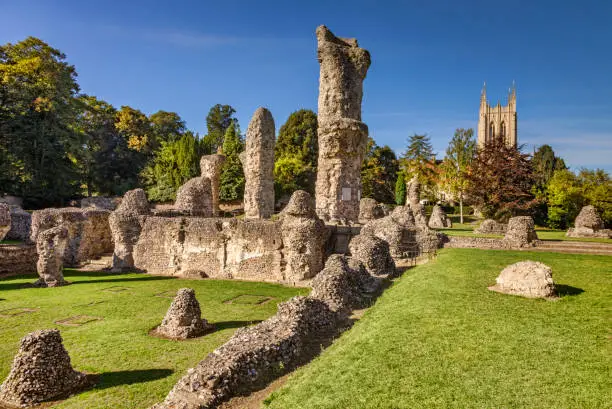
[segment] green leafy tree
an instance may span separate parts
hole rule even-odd
[[[275,191],[277,199],[284,195],[289,195],[294,191],[300,189],[313,193],[316,174],[318,149],[317,130],[317,116],[313,111],[302,109],[292,113],[284,124],[280,127],[278,138],[275,145]]]
[[[242,164],[238,155],[244,150],[244,142],[241,136],[237,124],[232,123],[227,129],[225,133],[223,145],[223,153],[226,158],[221,172],[220,181],[220,200],[228,202],[238,200],[243,200],[245,180]]]
[[[386,203],[395,203],[395,185],[399,168],[396,156],[392,149],[387,146],[377,146],[373,139],[369,137],[367,152],[361,170],[361,176],[363,197],[367,197],[372,198],[379,202]]]
[[[40,39],[29,37],[19,43],[0,46],[0,155],[2,159],[0,170],[2,174],[0,190],[24,197],[26,206],[36,207],[63,204],[64,200],[77,194],[79,189],[78,174],[74,164],[74,155],[79,149],[79,136],[72,127],[76,114],[75,97],[79,90],[76,80],[77,73],[74,67],[66,62],[66,56]]]
[[[148,117],[141,111],[128,106],[122,106],[120,110],[117,112],[115,124],[117,130],[128,143],[129,148],[142,153],[150,157],[159,146],[158,142],[153,135],[151,128],[151,124]]]
[[[554,172],[547,185],[547,202],[548,226],[552,228],[563,229],[567,228],[571,221],[575,219],[584,203],[584,199],[580,182],[574,173],[566,169],[561,169]]]
[[[206,119],[208,133],[204,138],[204,144],[206,147],[207,153],[215,153],[224,143],[224,138],[228,128],[233,125],[233,126],[238,127],[238,122],[234,115],[236,111],[232,106],[228,105],[216,104],[210,109]]]
[[[175,200],[177,189],[188,180],[200,174],[199,165],[200,155],[199,146],[199,142],[192,132],[188,131],[177,140],[173,141],[162,141],[161,146],[154,159],[145,168],[142,173],[142,181],[150,200],[159,202]]]
[[[406,188],[407,190],[404,174],[400,171],[397,178],[395,186],[395,203],[398,205],[404,205],[406,201]]]
[[[404,152],[400,161],[404,176],[409,181],[413,176],[417,176],[422,186],[429,187],[435,185],[435,159],[433,153],[433,149],[429,138],[426,134],[422,135],[414,134],[408,138],[406,151]]]
[[[446,150],[446,155],[441,167],[441,178],[443,186],[447,190],[454,196],[458,198],[460,206],[460,223],[464,223],[463,216],[463,204],[465,193],[469,185],[468,170],[476,152],[476,142],[473,137],[473,129],[465,129],[461,128],[457,129]]]
[[[546,144],[539,147],[534,153],[532,160],[535,180],[538,186],[542,188],[545,188],[555,171],[560,170],[567,169],[567,168],[563,159],[556,156],[551,146]]]
[[[608,173],[601,169],[590,170],[582,168],[578,174],[577,178],[581,186],[582,194],[587,205],[593,205],[598,211],[605,223],[609,226],[612,224],[612,181]]]
[[[169,142],[173,142],[178,140],[182,137],[186,130],[185,123],[177,113],[164,111],[160,110],[149,117],[151,129],[151,133],[156,142],[156,143]]]
[[[469,169],[468,177],[469,181],[466,193],[472,198],[476,205],[480,206],[485,217],[504,221],[510,217],[522,214],[529,214],[537,202],[532,190],[534,182],[533,171],[529,155],[521,153],[519,148],[507,146],[502,140],[496,140],[479,149]]]

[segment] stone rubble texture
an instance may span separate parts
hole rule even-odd
[[[507,230],[505,235],[503,241],[514,247],[528,247],[533,246],[538,239],[533,219],[529,216],[517,216],[509,219]]]
[[[175,210],[179,211],[181,214],[190,216],[213,217],[212,187],[210,179],[203,177],[196,177],[189,180],[181,186],[179,188],[176,195],[176,200],[174,206]]]
[[[426,215],[425,208],[420,202],[420,183],[416,174],[407,184],[407,190],[406,205],[408,205],[412,211],[415,221],[416,225],[419,227],[427,227],[427,219]]]
[[[112,270],[116,272],[133,269],[134,267],[133,250],[140,236],[142,228],[150,209],[144,190],[140,189],[137,189],[126,192],[119,206],[109,217],[109,225],[114,245],[112,265]]]
[[[10,206],[11,224],[11,228],[5,238],[8,240],[18,240],[27,243],[31,243],[30,237],[31,233],[32,215],[24,210],[20,207],[15,205]]]
[[[80,202],[81,208],[85,208],[89,207],[101,209],[105,210],[114,211],[120,205],[121,201],[121,197],[95,196],[83,198]]]
[[[366,307],[373,296],[380,288],[382,280],[369,274],[362,262],[354,258],[348,257],[343,255],[333,254],[327,260],[324,268],[320,273],[316,275],[311,284],[312,290],[310,297],[321,300],[327,304],[332,311],[346,315],[353,309],[362,308]]]
[[[369,273],[376,276],[388,276],[393,277],[396,273],[396,266],[390,252],[389,245],[387,242],[373,235],[367,234],[360,234],[351,240],[349,246],[352,257],[362,262]]]
[[[202,156],[200,161],[201,177],[207,178],[210,180],[211,188],[211,196],[212,212],[215,217],[220,215],[219,203],[220,187],[220,182],[221,172],[226,159],[225,155],[219,154],[208,155]]]
[[[435,205],[432,210],[432,213],[429,220],[428,225],[431,228],[439,229],[442,228],[451,228],[452,224],[451,220],[447,216],[441,206]]]
[[[65,226],[61,225],[45,230],[38,234],[36,246],[38,256],[37,267],[37,271],[40,278],[34,285],[40,287],[52,287],[61,286],[66,284],[63,275],[64,258],[65,250],[68,244],[68,230]]]
[[[282,250],[285,261],[285,281],[296,282],[314,277],[323,268],[325,256],[325,246],[329,233],[324,223],[317,217],[314,207],[314,201],[309,193],[299,190],[293,193],[288,204],[283,211],[281,217],[281,230],[283,246]]]
[[[70,358],[62,343],[62,338],[58,329],[36,331],[27,335],[21,340],[19,350],[13,361],[10,373],[0,388],[0,404],[13,405],[19,407],[29,407],[43,402],[66,397],[83,389],[87,383],[86,375],[76,371],[72,368]]]
[[[503,269],[499,276],[496,279],[496,284],[488,289],[507,294],[517,295],[530,298],[550,298],[555,296],[555,288],[552,276],[552,269],[548,266],[540,262],[536,262],[527,260],[515,263]]]
[[[307,361],[310,355],[320,349],[319,339],[326,335],[334,335],[337,331],[338,318],[322,301],[300,296],[278,305],[278,311],[276,315],[254,326],[239,329],[225,344],[210,354],[194,368],[188,370],[186,375],[179,380],[163,402],[152,407],[152,409],[200,409],[215,408],[222,402],[233,396],[246,393],[255,388],[263,386],[267,382]]]
[[[183,288],[178,290],[176,297],[173,300],[161,324],[155,331],[158,335],[174,339],[185,339],[197,337],[202,335],[211,327],[206,320],[201,317],[201,311],[199,303],[196,298],[194,290],[189,288]]]
[[[476,234],[486,234],[499,235],[503,235],[507,232],[508,224],[500,223],[492,219],[485,219],[480,225],[480,226],[472,231]]]
[[[371,220],[381,218],[388,214],[388,208],[386,212],[384,208],[375,200],[371,198],[363,198],[360,200],[359,211],[359,222],[364,224]]]
[[[37,243],[37,237],[39,233],[50,228],[62,225],[68,229],[68,243],[64,255],[64,265],[69,266],[77,266],[81,263],[96,258],[113,251],[113,245],[109,222],[110,212],[106,210],[90,208],[50,208],[34,211],[32,215],[31,240]]]
[[[18,274],[30,274],[36,271],[36,266],[38,257],[35,244],[27,244],[12,245],[2,244],[0,247],[0,276],[6,275],[6,276]]]
[[[274,212],[274,163],[275,129],[274,120],[270,111],[260,106],[255,112],[247,128],[245,150],[240,156],[245,176],[244,205],[245,219],[266,219],[271,217]]]
[[[605,229],[605,225],[603,220],[598,213],[594,206],[588,205],[590,206],[584,206],[575,220],[575,227],[568,230],[566,236],[580,238],[612,238],[612,229]]]
[[[11,214],[9,205],[5,203],[0,203],[0,241],[4,240],[4,239],[8,234],[11,229]]]
[[[318,60],[320,64],[318,111],[318,161],[315,191],[317,215],[326,222],[358,222],[361,190],[361,168],[368,137],[368,126],[361,121],[361,108],[364,80],[371,62],[369,52],[359,47],[356,39],[337,38],[326,26],[319,26],[316,31],[318,46]]]

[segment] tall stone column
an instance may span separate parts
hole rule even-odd
[[[246,149],[240,156],[244,171],[245,177],[244,208],[246,219],[269,218],[274,212],[274,157],[275,135],[275,125],[271,112],[265,108],[260,107],[255,112],[248,126],[246,137]]]
[[[318,43],[318,58],[320,65],[319,98],[318,103],[318,142],[319,148],[317,177],[315,189],[316,195],[316,210],[319,217],[326,221],[341,221],[358,222],[359,204],[361,197],[361,167],[366,148],[368,133],[367,125],[361,122],[361,106],[363,90],[363,82],[370,64],[370,56],[368,51],[359,47],[356,39],[337,38],[326,26],[319,26],[316,31]]]
[[[219,205],[220,177],[222,168],[225,161],[225,156],[220,154],[215,154],[202,156],[200,162],[201,176],[209,179],[211,183],[212,205],[213,216],[219,216],[220,212]]]

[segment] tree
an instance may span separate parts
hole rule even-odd
[[[405,204],[406,200],[406,184],[403,172],[399,171],[398,174],[397,180],[395,186],[395,203],[400,206]]]
[[[151,125],[151,133],[155,139],[156,143],[169,142],[174,142],[180,139],[186,131],[185,123],[177,113],[164,111],[161,110],[148,117]]]
[[[142,180],[150,200],[155,201],[169,201],[175,199],[178,188],[188,180],[200,174],[199,164],[200,156],[199,142],[195,137],[192,132],[188,131],[177,140],[173,141],[161,141],[162,145],[155,157],[145,168],[142,173]]]
[[[217,151],[217,149],[223,145],[224,141],[224,137],[228,129],[233,123],[235,127],[238,127],[238,122],[236,118],[234,118],[235,110],[232,106],[227,105],[215,104],[210,110],[206,118],[208,134],[203,139],[209,153],[213,153]]]
[[[223,147],[223,153],[226,158],[221,172],[220,181],[220,192],[219,196],[221,201],[227,201],[242,200],[244,192],[245,179],[242,164],[239,158],[239,154],[244,150],[244,142],[240,135],[240,131],[237,125],[232,122],[225,132]]]
[[[612,181],[608,173],[601,169],[590,170],[582,168],[579,172],[577,177],[582,190],[582,194],[586,205],[592,205],[597,209],[605,223],[608,225],[612,224]]]
[[[141,152],[150,157],[159,146],[152,133],[151,128],[151,124],[147,116],[139,110],[126,106],[122,106],[120,110],[117,112],[115,126],[120,133],[128,142],[129,148]]]
[[[361,170],[362,192],[363,197],[367,197],[372,198],[379,202],[386,203],[391,203],[395,202],[395,186],[399,167],[397,161],[396,155],[390,147],[386,146],[381,147],[377,146],[373,139],[369,137],[367,152]]]
[[[560,170],[567,169],[567,168],[563,159],[556,156],[551,146],[546,144],[539,147],[534,153],[532,160],[532,165],[533,165],[535,181],[539,187],[544,188],[552,177],[555,171]]]
[[[275,192],[277,199],[284,195],[289,195],[294,191],[300,189],[313,193],[316,174],[318,149],[317,128],[317,116],[313,111],[303,109],[291,113],[286,122],[281,126],[275,146]]]
[[[414,134],[408,138],[407,144],[409,144],[400,161],[402,169],[404,173],[404,177],[409,180],[416,175],[422,185],[431,187],[434,183],[435,171],[435,163],[432,146],[429,138],[426,134],[422,135]]]
[[[0,46],[0,155],[2,159],[0,170],[3,176],[0,190],[24,197],[26,206],[45,206],[63,203],[65,199],[78,193],[79,186],[77,172],[72,158],[79,148],[79,136],[72,128],[76,112],[75,97],[79,90],[76,80],[77,73],[74,67],[66,62],[66,56],[39,39],[30,37],[18,43]]]
[[[578,214],[584,203],[584,199],[580,182],[574,173],[566,169],[559,169],[554,172],[547,185],[547,214],[548,218],[547,223],[549,227],[559,229],[566,229],[570,223]]]
[[[475,204],[482,207],[484,217],[504,220],[515,215],[528,213],[537,202],[532,192],[532,187],[534,183],[533,170],[528,155],[521,153],[519,148],[508,146],[501,140],[494,140],[478,150],[468,173],[468,187],[466,193],[474,200]]]
[[[460,223],[464,223],[463,216],[463,201],[466,190],[468,186],[468,170],[476,152],[476,142],[473,137],[473,129],[465,129],[461,128],[456,130],[454,135],[447,148],[445,158],[442,164],[442,184],[449,192],[459,199],[460,209]]]

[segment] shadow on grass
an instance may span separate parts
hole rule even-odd
[[[216,322],[210,323],[214,325],[215,331],[219,331],[227,329],[239,328],[248,326],[260,323],[263,320],[254,320],[250,321],[226,321]]]
[[[129,370],[105,372],[94,376],[98,379],[94,388],[98,390],[124,385],[128,385],[152,381],[168,377],[174,372],[169,369],[148,369],[146,370]]]
[[[569,296],[573,296],[578,295],[584,292],[584,290],[583,289],[567,285],[559,284],[555,284],[555,290],[558,296],[560,297]]]
[[[143,275],[142,277],[130,278],[121,278],[99,279],[76,281],[70,281],[70,279],[77,276],[73,274],[69,274],[64,276],[70,283],[70,285],[95,284],[100,283],[124,283],[140,281],[174,280],[176,277],[149,276]],[[37,279],[34,277],[26,277],[28,278],[32,278],[32,283],[2,283],[0,280],[0,291],[15,290],[31,288],[36,288],[31,284]],[[53,289],[45,289],[49,291]],[[22,278],[20,277],[12,277],[15,278]],[[98,276],[102,278],[102,275]]]

